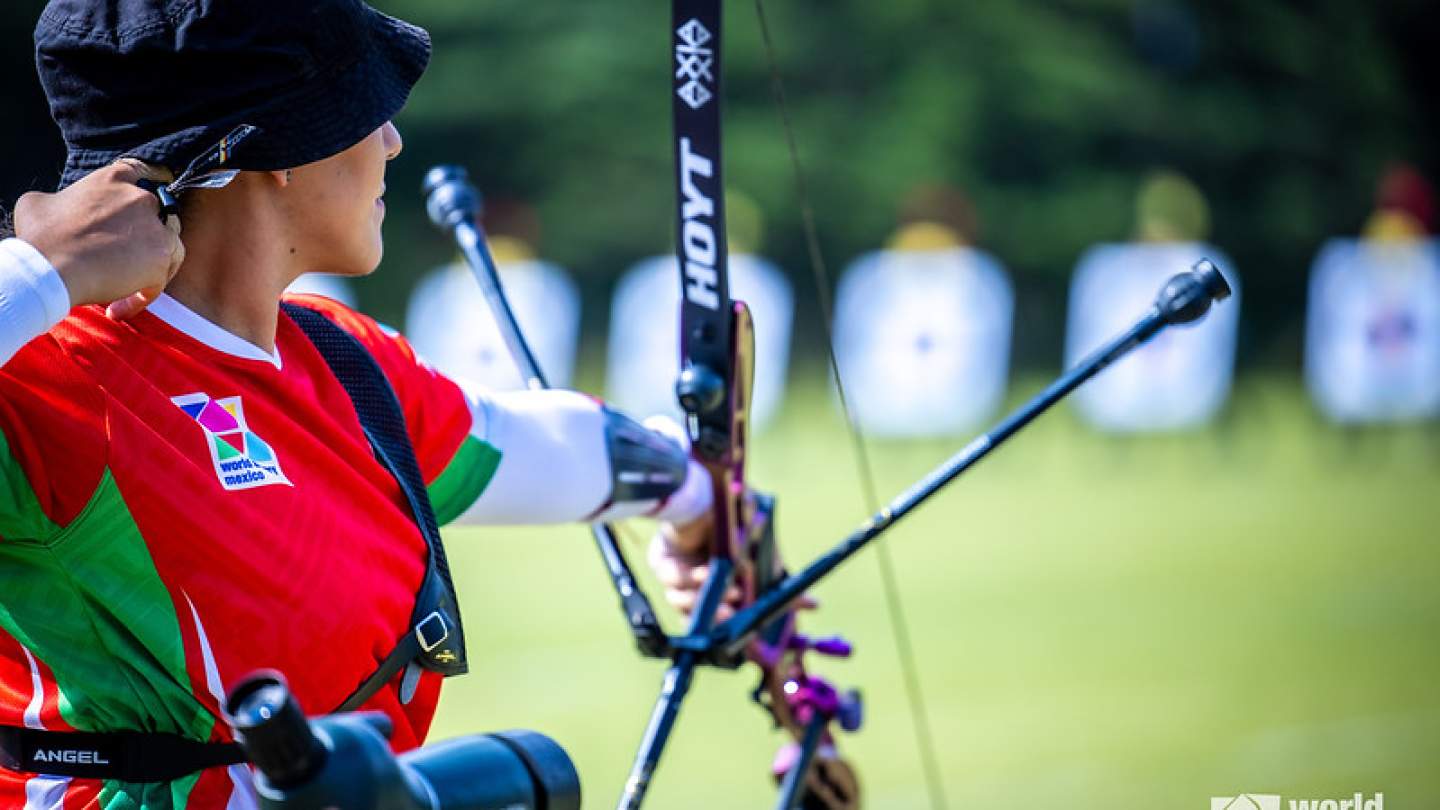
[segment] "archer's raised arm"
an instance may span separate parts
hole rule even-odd
[[[179,219],[161,223],[155,196],[135,185],[138,180],[149,177],[153,171],[136,162],[120,162],[96,171],[58,193],[26,193],[16,204],[14,215],[15,237],[0,242],[0,363],[7,361],[23,346],[58,323],[74,305],[112,304],[111,313],[120,319],[135,314],[156,298],[183,261],[185,248],[179,238]]]

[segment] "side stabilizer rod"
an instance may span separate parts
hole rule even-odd
[[[508,349],[530,389],[546,389],[550,386],[520,327],[506,296],[498,271],[479,224],[482,202],[480,194],[470,182],[464,169],[457,166],[437,166],[428,171],[424,181],[427,213],[433,224],[453,237],[485,297]],[[637,583],[612,526],[605,523],[593,523],[590,530],[618,596],[625,618],[640,651],[651,658],[669,655],[668,641],[650,602]]]

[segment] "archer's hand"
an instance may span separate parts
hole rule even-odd
[[[679,525],[662,522],[649,547],[648,561],[664,588],[667,602],[684,616],[689,617],[699,599],[700,592],[710,573],[709,560],[715,525],[713,513],[692,522]],[[732,582],[714,620],[718,623],[727,619],[742,606],[743,592]],[[807,596],[797,601],[796,606],[801,609],[812,609],[819,603]],[[778,552],[775,565],[780,566]]]
[[[703,585],[710,575],[709,551],[714,528],[713,514],[684,525],[662,523],[650,545],[648,560],[664,588],[667,602],[684,616],[688,618],[696,605]],[[741,606],[742,592],[733,582],[727,590],[725,598],[716,615],[716,622],[727,620]]]
[[[68,289],[72,306],[107,304],[110,316],[121,320],[139,313],[159,296],[184,260],[185,248],[179,237],[180,221],[172,215],[165,223],[158,218],[159,202],[153,194],[135,185],[141,178],[164,182],[163,173],[138,161],[126,159],[96,171],[58,193],[28,192],[17,201],[14,213],[16,235],[36,248],[55,267]]]

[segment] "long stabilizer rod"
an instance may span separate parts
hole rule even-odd
[[[1197,322],[1205,316],[1212,304],[1230,296],[1232,290],[1212,261],[1202,258],[1190,271],[1171,278],[1161,291],[1154,305],[1135,325],[1083,360],[985,434],[978,437],[914,485],[903,492],[842,541],[799,572],[790,575],[750,605],[710,631],[711,647],[723,655],[740,649],[754,633],[785,611],[795,599],[978,461],[1086,381],[1169,326]]]

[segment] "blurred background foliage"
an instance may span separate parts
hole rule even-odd
[[[1357,232],[1373,205],[1376,182],[1389,163],[1407,161],[1434,176],[1440,118],[1427,84],[1440,66],[1433,46],[1439,32],[1427,2],[1103,0],[996,2],[770,0],[776,48],[832,274],[853,256],[883,244],[917,187],[953,186],[970,200],[976,242],[1009,265],[1019,291],[1015,357],[1021,368],[1058,364],[1067,277],[1085,246],[1134,236],[1136,196],[1147,174],[1167,168],[1192,180],[1210,203],[1210,239],[1233,257],[1246,286],[1241,366],[1298,366],[1305,273],[1324,238]],[[520,227],[544,255],[575,272],[585,293],[585,334],[603,334],[611,283],[635,259],[669,250],[671,209],[667,52],[668,8],[654,2],[542,3],[518,0],[382,0],[380,7],[429,28],[436,43],[432,67],[399,120],[408,151],[392,168],[387,263],[359,289],[363,306],[385,320],[402,323],[404,297],[421,272],[448,259],[450,248],[425,222],[417,186],[426,167],[442,161],[463,163],[500,212],[516,201],[537,212]],[[792,178],[753,7],[734,1],[727,18],[725,116],[728,184],[756,201],[765,223],[762,251],[797,276],[802,324],[815,314]],[[64,154],[34,79],[28,42],[40,0],[13,0],[0,7],[8,125],[0,133],[0,201],[53,184]],[[819,330],[801,329],[798,350],[813,349]]]
[[[766,0],[831,276],[854,256],[882,245],[928,188],[945,187],[964,231],[1007,265],[1017,286],[1012,405],[1060,363],[1068,278],[1085,247],[1144,234],[1154,225],[1136,215],[1142,197],[1227,251],[1245,283],[1236,403],[1210,431],[1122,440],[1094,433],[1061,410],[887,539],[896,556],[952,807],[1191,807],[1244,789],[1323,797],[1384,790],[1395,807],[1433,806],[1439,792],[1440,662],[1436,652],[1440,434],[1430,425],[1361,432],[1325,426],[1297,386],[1309,265],[1325,238],[1361,231],[1387,166],[1406,161],[1431,178],[1440,170],[1439,29],[1425,0],[1082,0]],[[408,148],[391,169],[386,264],[357,287],[363,309],[401,325],[410,287],[452,250],[424,219],[419,180],[435,162],[464,163],[491,202],[491,230],[526,238],[577,276],[585,301],[579,385],[595,391],[612,287],[624,268],[671,247],[668,9],[658,1],[378,0],[381,8],[428,27],[435,39],[434,63],[399,120]],[[660,673],[634,656],[579,528],[451,531],[451,554],[470,623],[485,638],[472,675],[449,686],[432,737],[518,725],[553,733],[574,755],[597,807],[617,794]],[[803,561],[862,519],[848,448],[821,377],[817,316],[790,169],[753,7],[734,0],[728,11],[725,125],[729,185],[754,201],[766,253],[793,275],[798,295],[794,392],[778,425],[754,446],[754,478],[785,494],[778,520],[788,555]],[[928,807],[876,578],[869,559],[845,567],[816,591],[826,606],[806,626],[850,633],[862,654],[825,669],[868,691],[868,729],[845,742],[861,765],[873,807]],[[766,721],[742,706],[746,677],[703,677],[653,795],[654,807],[768,807]],[[55,183],[64,152],[34,79],[29,43],[39,0],[0,3],[0,67],[6,76],[0,202]],[[873,443],[880,492],[897,492],[955,448],[952,440]]]

